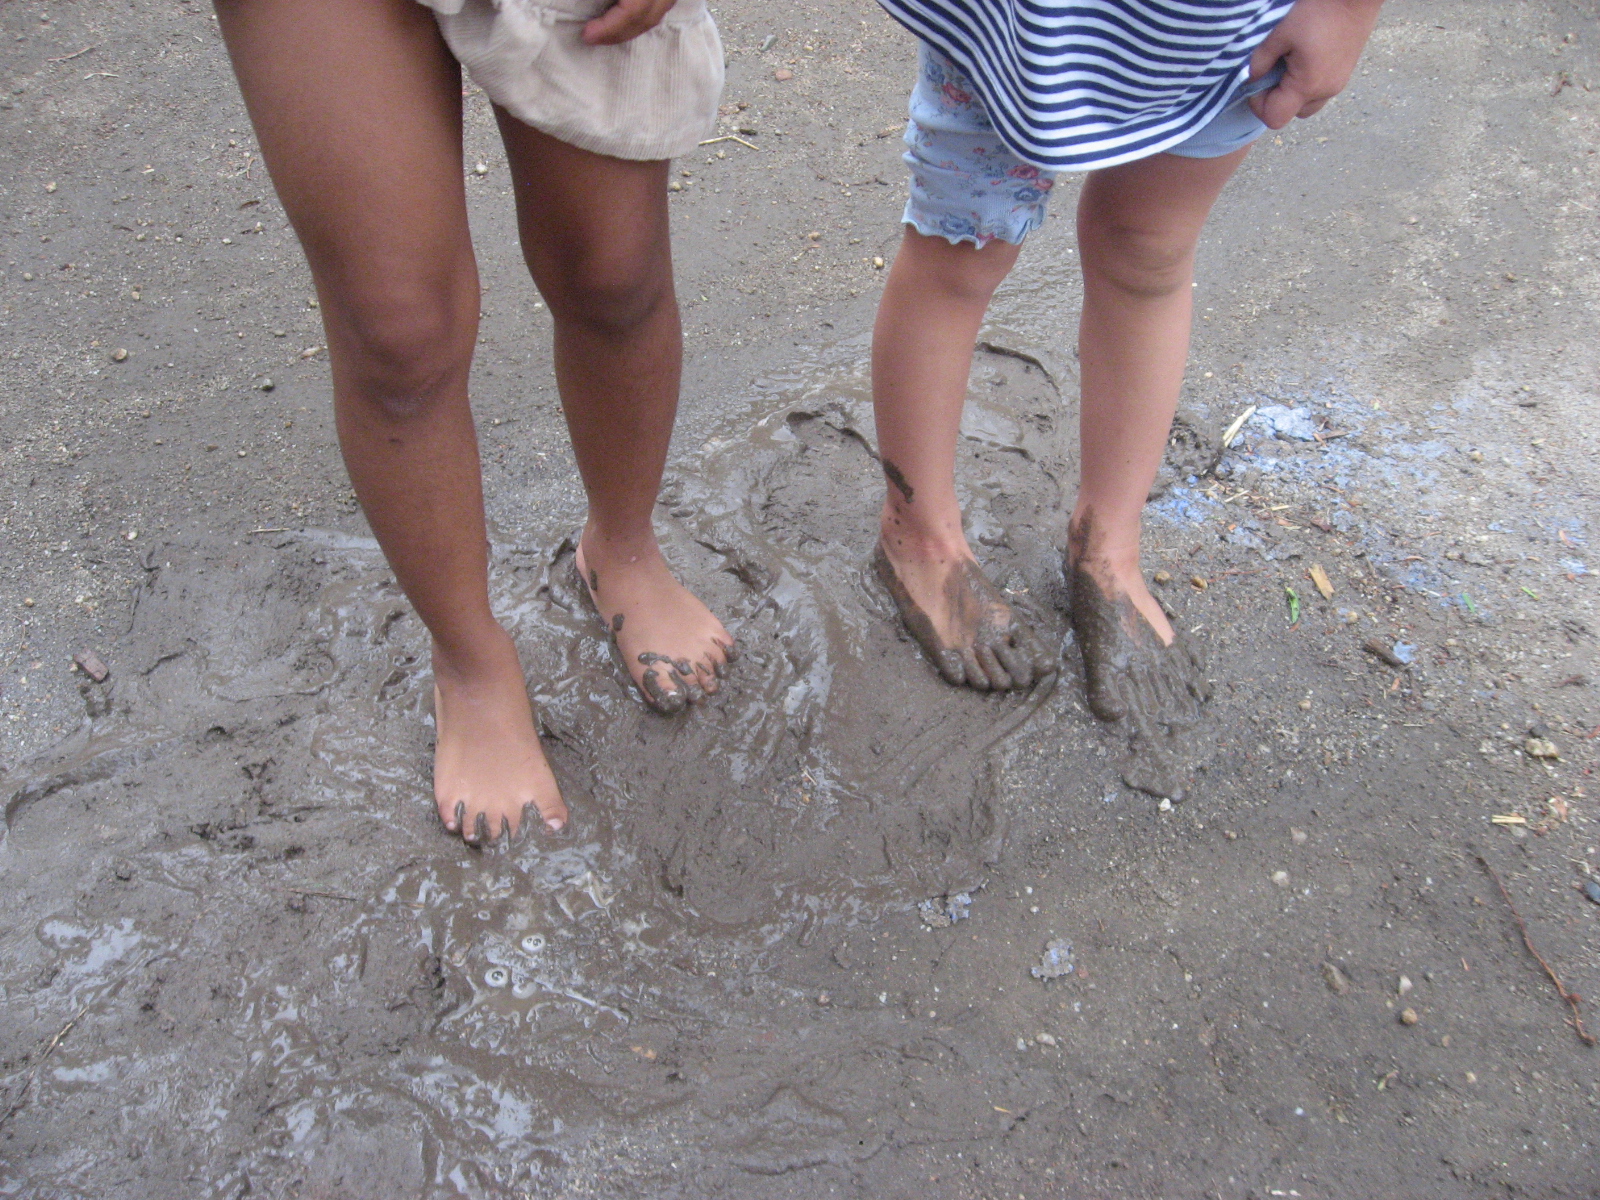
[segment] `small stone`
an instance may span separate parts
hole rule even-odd
[[[1272,884],[1280,888],[1287,888],[1290,884],[1290,878],[1289,873],[1285,870],[1280,869],[1274,872],[1271,877]]]
[[[1309,711],[1312,706],[1312,701],[1308,698],[1300,701],[1297,706],[1301,711]]]
[[[1475,1084],[1478,1078],[1475,1072],[1467,1071],[1465,1074],[1465,1081],[1470,1084]]]
[[[1401,1024],[1408,1026],[1413,1026],[1417,1024],[1420,1018],[1417,1012],[1413,1008],[1407,1007],[1400,1012],[1398,1019]]]
[[[829,993],[825,991],[818,994],[815,1002],[820,1006],[829,1006],[831,1003],[831,997]]]
[[[1039,1044],[1052,1047],[1057,1045],[1057,1039],[1052,1035],[1046,1032],[1042,1032],[1036,1035],[1035,1040]]]
[[[683,185],[680,181],[674,180],[668,183],[667,188],[668,192],[681,192],[683,189]]]
[[[1482,463],[1485,458],[1484,454],[1479,450],[1474,449],[1468,452],[1467,458],[1476,463]]]
[[[124,348],[117,348],[110,356],[113,362],[124,362],[129,356],[129,351]]]
[[[1190,580],[1191,584],[1198,590],[1202,591],[1207,590],[1209,585],[1206,579],[1198,575],[1193,575]]]
[[[304,349],[300,352],[300,358],[303,360],[309,359],[318,354],[321,348],[320,346],[311,346]]]
[[[1325,983],[1329,990],[1337,994],[1344,994],[1350,990],[1350,980],[1338,966],[1326,961],[1322,966],[1322,972]]]
[[[22,277],[25,282],[30,282],[34,280],[34,276],[32,272],[24,272]]]
[[[51,181],[46,184],[45,190],[49,193],[54,193],[57,189],[57,182]]]
[[[94,651],[86,649],[74,656],[73,661],[76,667],[97,684],[103,682],[109,675],[109,669]]]
[[[1171,574],[1164,569],[1158,569],[1153,574],[1152,578],[1154,582],[1160,585],[1165,585],[1170,583],[1172,579]]]
[[[1402,974],[1398,977],[1397,994],[1403,996],[1407,994],[1413,989],[1414,985],[1408,976]]]
[[[793,78],[793,72],[786,68],[779,68],[774,73],[775,80],[782,82],[787,81]]]
[[[1583,881],[1582,887],[1582,891],[1586,898],[1596,904],[1600,904],[1600,883],[1591,878]]]
[[[1047,982],[1070,975],[1074,970],[1073,947],[1071,942],[1065,939],[1052,939],[1047,943],[1038,965],[1031,968],[1030,972],[1034,978]]]
[[[1302,845],[1307,841],[1308,835],[1304,830],[1291,826],[1290,833],[1292,841],[1297,845]]]
[[[243,458],[247,456],[247,451],[244,449],[240,449],[237,453],[238,458]]]
[[[264,392],[270,392],[274,390],[275,384],[273,380],[269,377],[262,380],[258,385],[259,389]]]
[[[23,606],[29,608],[34,607],[36,602],[32,597],[25,598],[22,602]]]
[[[872,268],[879,271],[885,267],[885,261],[883,257],[879,256],[874,256],[872,260]]]
[[[479,161],[474,166],[474,173],[479,176],[487,175],[489,168],[486,163]]]
[[[1162,798],[1158,804],[1158,810],[1164,812],[1168,812],[1172,811],[1174,807],[1170,798]]]
[[[1529,757],[1539,759],[1559,759],[1560,755],[1555,744],[1547,738],[1531,736],[1524,741],[1524,751]]]

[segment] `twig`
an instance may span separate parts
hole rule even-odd
[[[89,52],[97,48],[98,44],[93,44],[73,53],[59,57],[45,60],[50,63],[57,63],[69,61]]]
[[[1222,445],[1224,449],[1228,449],[1247,421],[1257,410],[1257,406],[1251,404],[1232,421],[1224,432],[1222,439]]]
[[[316,897],[355,903],[364,903],[360,898],[335,893],[284,886],[279,886],[278,890],[298,895]]]
[[[0,1127],[2,1127],[24,1107],[43,1063],[67,1034],[88,1011],[90,1005],[86,1004],[60,1028],[48,1043],[31,1070],[18,1099],[4,1114],[0,1114]]]
[[[725,141],[733,141],[753,150],[760,150],[760,147],[742,138],[735,135],[723,135],[699,142],[698,145],[703,146]]]
[[[1554,985],[1559,995],[1569,1006],[1572,1012],[1571,1023],[1581,1041],[1592,1047],[1597,1044],[1597,1039],[1585,1029],[1579,1011],[1581,998],[1567,989],[1546,960],[1534,946],[1525,923],[1500,877],[1482,854],[1475,854],[1476,859],[1495,883],[1514,919],[1526,948],[1538,962]]]

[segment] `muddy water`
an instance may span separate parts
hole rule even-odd
[[[918,901],[981,890],[1006,837],[995,781],[1008,741],[1030,721],[1060,719],[1062,695],[981,696],[945,686],[902,631],[869,566],[880,488],[860,346],[850,345],[802,375],[767,382],[752,413],[706,445],[697,471],[670,482],[660,515],[670,558],[735,631],[744,653],[724,690],[685,719],[649,714],[630,693],[581,595],[564,537],[495,546],[493,596],[524,654],[553,763],[573,810],[568,832],[477,855],[437,831],[427,781],[430,684],[422,631],[370,541],[311,530],[152,551],[100,713],[66,744],[5,783],[7,833],[0,864],[12,878],[75,880],[59,900],[24,894],[22,908],[51,914],[4,934],[5,994],[22,1026],[42,1030],[75,1013],[74,1033],[7,1086],[12,1127],[35,1139],[26,1185],[58,1195],[109,1196],[112,1176],[173,1183],[171,1194],[507,1195],[591,1176],[622,1186],[606,1146],[668,1146],[636,1167],[664,1190],[683,1162],[716,1161],[761,1175],[870,1155],[894,1127],[908,1016],[882,993],[828,995],[813,984],[820,956],[845,966],[851,937],[888,919],[914,924]],[[988,351],[976,363],[959,471],[973,539],[992,574],[1059,648],[1061,488],[1072,483],[1060,396],[1040,364]],[[98,1145],[52,1143],[45,1114],[70,1111]],[[23,1188],[17,1164],[0,1167],[0,1195]]]

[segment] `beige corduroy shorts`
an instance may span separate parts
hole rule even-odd
[[[496,104],[527,124],[568,143],[599,154],[633,160],[659,160],[684,155],[712,132],[724,79],[723,47],[705,0],[679,0],[656,27],[620,45],[589,46],[580,38],[584,24],[610,7],[611,0],[419,0],[434,11],[446,42],[473,79]]]

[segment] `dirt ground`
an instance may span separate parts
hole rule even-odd
[[[486,292],[474,391],[494,534],[494,599],[522,649],[573,820],[568,834],[479,855],[438,831],[428,788],[429,686],[423,636],[364,528],[332,442],[327,364],[306,273],[256,154],[208,9],[174,0],[11,2],[0,7],[3,251],[0,289],[0,1197],[946,1198],[1595,1197],[1600,1194],[1600,1058],[1517,927],[1573,995],[1600,996],[1596,519],[1600,512],[1600,73],[1591,3],[1394,0],[1349,91],[1317,118],[1262,140],[1221,202],[1203,245],[1185,419],[1146,529],[1164,600],[1206,648],[1216,689],[1176,806],[1122,783],[1126,740],[1088,716],[1057,563],[1075,472],[1073,180],[997,300],[974,371],[959,472],[982,557],[1064,649],[1060,684],[1023,697],[960,695],[937,682],[867,569],[877,494],[865,361],[872,315],[905,195],[898,142],[914,47],[868,0],[718,6],[730,64],[722,140],[682,163],[672,200],[689,357],[683,411],[659,521],[674,560],[748,649],[724,694],[684,721],[650,716],[628,695],[574,593],[568,540],[583,510],[550,376],[547,317],[518,260],[505,164],[481,93],[469,91],[467,178]],[[98,684],[70,664],[88,649],[110,669]],[[1220,430],[1257,406],[1220,461]]]

